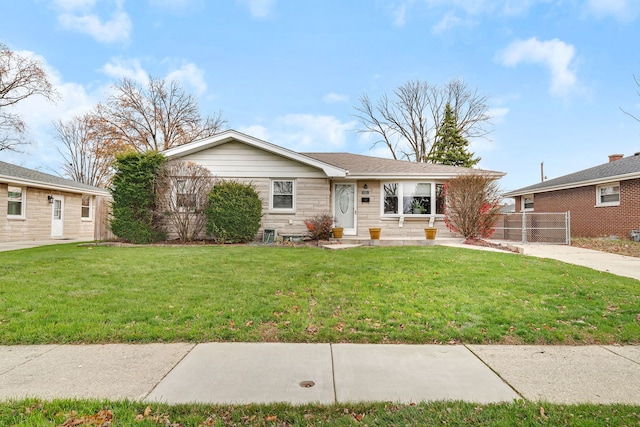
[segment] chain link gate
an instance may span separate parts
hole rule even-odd
[[[493,239],[512,241],[518,241],[524,244],[529,243],[542,243],[571,244],[570,227],[570,212],[554,213],[545,213],[521,212],[519,213],[510,213],[500,214],[495,227],[495,231],[491,237]]]

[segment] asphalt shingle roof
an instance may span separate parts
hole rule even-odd
[[[34,184],[38,184],[43,187],[50,186],[58,186],[78,190],[78,192],[87,191],[92,193],[101,192],[106,193],[106,190],[96,187],[80,183],[53,175],[26,168],[8,163],[0,161],[0,182],[12,182],[12,178],[15,180],[27,181]]]
[[[640,155],[633,155],[627,157],[573,173],[508,192],[504,196],[513,195],[519,195],[531,192],[538,192],[549,188],[579,186],[583,184],[598,182],[605,182],[608,180],[615,180],[626,175],[633,174],[640,174]]]
[[[411,161],[388,159],[370,156],[340,152],[340,153],[321,152],[323,153],[299,153],[305,156],[348,170],[351,175],[456,175],[464,171],[471,171],[471,169],[453,166],[412,162]],[[503,173],[492,171],[473,169],[474,172],[488,172],[494,174],[504,175]]]

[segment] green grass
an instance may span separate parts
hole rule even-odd
[[[0,425],[31,427],[85,425],[104,425],[97,422],[110,419],[112,426],[232,426],[236,425],[259,426],[428,426],[442,425],[459,426],[466,425],[487,426],[637,426],[640,421],[640,408],[636,406],[612,405],[559,405],[518,401],[511,403],[483,405],[459,402],[439,402],[405,405],[386,403],[357,404],[322,406],[311,405],[297,406],[279,404],[273,405],[239,405],[229,406],[193,405],[165,405],[124,402],[57,400],[50,402],[27,399],[5,402],[0,407]]]
[[[512,254],[443,247],[384,247],[329,251],[305,247],[222,246],[149,246],[129,247],[81,246],[71,244],[0,253],[0,344],[145,342],[270,341],[294,342],[503,343],[640,343],[640,297],[638,281],[554,261]]]

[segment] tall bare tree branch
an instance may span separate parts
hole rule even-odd
[[[359,133],[374,134],[381,137],[372,145],[385,144],[395,159],[402,158],[417,162],[426,162],[430,155],[440,129],[444,120],[445,106],[449,103],[453,109],[457,120],[457,127],[461,135],[467,139],[486,137],[490,132],[487,128],[490,118],[488,111],[488,97],[479,95],[477,91],[470,91],[462,80],[454,79],[443,87],[432,86],[425,82],[417,80],[408,82],[394,90],[393,99],[384,94],[375,105],[366,94],[359,99],[360,105],[356,106],[357,116],[363,126]]]
[[[26,125],[20,115],[11,110],[18,103],[32,96],[42,96],[51,101],[58,99],[59,95],[49,81],[41,63],[35,59],[19,55],[12,51],[5,45],[0,43],[0,151],[7,150],[15,150],[18,145],[25,143]]]
[[[196,100],[192,95],[186,93],[179,83],[174,80],[168,82],[150,76],[146,87],[142,87],[130,79],[126,78],[119,81],[114,87],[114,94],[110,96],[105,104],[99,104],[96,109],[98,129],[104,136],[111,151],[115,153],[130,149],[140,152],[164,150],[215,134],[221,131],[226,122],[220,113],[204,118],[200,114]]]
[[[103,150],[103,142],[98,133],[92,131],[94,118],[90,113],[82,116],[76,116],[65,122],[61,120],[54,123],[58,140],[62,143],[62,147],[57,147],[57,151],[62,155],[64,162],[62,169],[67,177],[77,182],[105,188],[112,173],[111,167],[113,160],[113,156]]]

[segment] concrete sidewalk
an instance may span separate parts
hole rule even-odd
[[[199,344],[177,343],[168,344],[126,345],[122,344],[84,345],[0,346],[0,400],[23,397],[121,399],[172,403],[200,402],[213,404],[285,402],[299,404],[315,402],[325,404],[365,401],[394,401],[403,403],[440,400],[461,400],[481,403],[508,402],[514,399],[541,400],[557,403],[618,403],[640,405],[640,346],[568,346],[400,345],[239,343],[211,343]]]

